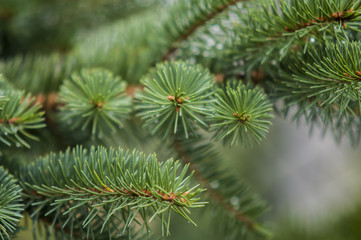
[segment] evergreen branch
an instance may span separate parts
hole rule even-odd
[[[295,32],[305,28],[319,25],[324,26],[328,23],[332,23],[336,22],[342,25],[343,29],[347,29],[346,22],[350,24],[354,22],[358,25],[361,18],[361,1],[348,0],[334,1],[323,2],[318,0],[319,1],[295,1],[292,7],[284,1],[281,1],[280,7],[282,12],[286,15],[282,21],[280,17],[278,20],[279,24],[283,25],[285,31],[290,32]],[[297,13],[299,17],[292,24],[289,20],[292,13]]]
[[[259,89],[247,89],[247,87],[241,83],[233,82],[228,82],[226,89],[218,89],[216,96],[217,100],[214,104],[214,114],[209,116],[209,121],[212,122],[212,128],[215,132],[214,137],[218,139],[222,139],[226,142],[230,142],[230,145],[236,144],[240,141],[243,146],[252,146],[254,142],[260,142],[268,131],[268,127],[272,123],[268,120],[273,117],[270,113],[272,110],[272,104],[269,103]]]
[[[20,202],[22,201],[21,194],[21,188],[17,185],[15,180],[13,176],[11,175],[5,170],[0,166],[0,239],[4,240],[6,239],[10,240],[10,235],[15,233],[16,229],[18,223],[22,217],[21,213],[24,209],[24,205]]]
[[[343,43],[340,42],[336,44],[329,44],[324,47],[316,47],[311,49],[303,56],[297,59],[291,58],[286,59],[283,65],[283,69],[289,69],[288,73],[283,75],[292,76],[292,80],[288,78],[283,80],[281,90],[284,98],[291,104],[300,100],[307,99],[310,104],[304,109],[308,109],[314,105],[318,105],[325,109],[330,109],[333,116],[341,117],[349,113],[356,112],[349,107],[353,105],[352,103],[361,104],[360,92],[361,86],[361,59],[359,55],[361,52],[361,42]],[[358,107],[357,112],[361,109]]]
[[[30,95],[18,90],[12,89],[11,86],[0,90],[0,96],[5,96],[6,101],[2,101],[0,104],[0,142],[9,146],[11,146],[13,142],[17,147],[24,146],[30,148],[30,146],[23,137],[25,137],[33,140],[37,140],[39,139],[28,131],[32,129],[37,129],[45,127],[45,124],[43,122],[43,112],[40,111],[41,106],[37,104],[34,104],[34,99]],[[0,79],[2,76],[0,74]]]
[[[360,97],[360,78],[361,61],[359,55],[361,52],[361,46],[360,42],[339,42],[335,44],[331,43],[324,46],[317,45],[309,49],[304,55],[296,57],[287,57],[281,64],[280,81],[276,81],[276,90],[273,96],[283,99],[286,104],[284,110],[286,114],[290,106],[297,105],[299,109],[294,116],[295,120],[304,115],[308,123],[317,124],[323,126],[325,130],[330,129],[338,141],[347,134],[353,144],[357,144],[360,140],[360,130],[361,126],[360,113],[361,98]]]
[[[145,121],[145,126],[152,127],[152,134],[160,132],[164,138],[183,131],[187,139],[189,135],[189,130],[193,135],[195,130],[194,123],[205,127],[206,123],[202,118],[211,111],[211,106],[214,80],[212,75],[205,69],[199,65],[194,66],[189,63],[180,61],[176,62],[158,64],[155,72],[150,73],[144,80],[145,92],[140,94],[138,98],[140,101],[135,108],[139,111],[138,115]]]
[[[199,1],[192,0],[194,1],[181,2],[177,5],[171,9],[169,15],[170,21],[165,21],[166,25],[164,27],[170,34],[172,45],[168,50],[162,57],[163,60],[168,60],[171,55],[176,51],[180,42],[185,40],[195,32],[199,28],[206,24],[209,21],[213,19],[226,10],[231,6],[236,4],[242,0],[219,0],[205,1],[203,0]]]
[[[210,196],[210,206],[217,216],[213,219],[217,219],[215,223],[217,229],[221,230],[225,239],[239,239],[246,236],[250,233],[254,233],[261,236],[265,239],[271,238],[272,234],[257,223],[254,219],[263,213],[267,210],[265,203],[252,193],[247,185],[241,182],[232,175],[230,173],[229,169],[223,169],[220,165],[222,161],[221,157],[214,151],[214,146],[208,142],[203,143],[197,138],[197,142],[193,141],[186,141],[176,140],[173,145],[181,160],[186,164],[195,172],[195,177],[207,190],[206,194]]]
[[[316,42],[325,43],[331,40],[342,39],[348,39],[346,30],[352,30],[359,31],[361,16],[361,1],[347,0],[315,1],[311,0],[297,1],[290,1],[283,0],[277,1],[273,0],[261,5],[257,5],[248,13],[247,17],[240,17],[244,20],[238,24],[240,29],[239,40],[237,47],[243,50],[238,52],[236,58],[242,58],[246,57],[252,68],[258,62],[264,63],[271,59],[281,60],[291,51],[306,50]],[[244,49],[247,49],[246,54]]]
[[[154,154],[147,156],[136,151],[130,153],[121,149],[116,150],[100,147],[96,149],[92,147],[89,152],[77,146],[71,153],[69,148],[65,153],[56,154],[52,153],[39,159],[29,166],[23,168],[20,175],[21,183],[24,189],[24,193],[34,210],[31,217],[37,219],[40,215],[53,216],[54,222],[61,222],[63,227],[67,227],[72,231],[76,225],[88,239],[96,230],[105,233],[109,231],[109,238],[114,234],[125,233],[129,230],[132,223],[138,223],[148,230],[148,222],[158,215],[161,220],[163,234],[169,234],[170,215],[172,211],[192,222],[188,215],[188,208],[201,207],[205,204],[201,202],[194,196],[203,190],[195,187],[189,188],[189,182],[192,175],[186,176],[188,166],[181,168],[180,164],[171,159],[163,163],[158,162]],[[139,218],[145,222],[140,224]],[[124,229],[119,229],[120,224]],[[112,226],[118,226],[115,230]]]
[[[126,83],[118,77],[114,77],[112,73],[106,70],[100,69],[82,69],[79,74],[75,73],[71,75],[71,80],[66,80],[61,87],[59,95],[60,101],[64,106],[61,109],[61,119],[65,121],[71,122],[72,129],[80,127],[84,130],[91,125],[91,131],[93,135],[97,134],[98,137],[102,137],[110,132],[114,132],[118,128],[123,126],[123,120],[127,117],[131,110],[131,105],[130,98],[125,96]]]

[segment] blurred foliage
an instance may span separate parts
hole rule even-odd
[[[348,213],[340,217],[334,222],[325,226],[310,230],[298,223],[293,222],[288,219],[285,219],[285,222],[280,222],[279,224],[283,228],[277,227],[280,229],[277,235],[279,240],[290,240],[288,239],[297,240],[359,240],[361,237],[361,206],[358,206],[355,210]]]
[[[80,30],[87,30],[98,28],[117,19],[126,17],[133,13],[147,8],[156,2],[153,0],[138,0],[134,1],[120,0],[76,0],[72,1],[52,0],[2,0],[0,3],[0,56],[5,57],[19,53],[32,52],[37,51],[46,52],[55,50],[66,51],[71,47],[71,41],[74,34]]]

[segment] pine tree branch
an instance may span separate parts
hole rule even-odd
[[[264,63],[270,60],[282,60],[289,52],[302,50],[306,51],[308,47],[316,42],[325,43],[338,39],[345,40],[349,38],[347,31],[358,31],[360,25],[361,13],[361,1],[347,1],[331,0],[328,2],[316,1],[293,1],[291,2],[283,0],[278,1],[272,0],[264,3],[256,5],[244,16],[238,13],[241,23],[237,24],[239,34],[238,34],[234,57],[247,60],[248,69],[251,69],[259,63]]]
[[[5,89],[0,89],[0,95],[4,95],[8,100],[0,103],[0,143],[3,143],[11,147],[13,142],[17,147],[24,146],[30,148],[30,146],[24,138],[24,137],[29,138],[34,140],[38,140],[38,138],[29,132],[33,129],[37,129],[45,127],[43,115],[44,113],[40,111],[41,106],[37,104],[34,104],[34,99],[29,94],[25,94],[25,92],[9,88]]]
[[[31,217],[36,219],[43,215],[53,217],[54,223],[58,221],[63,222],[62,227],[67,226],[71,229],[78,229],[86,235],[90,232],[105,233],[118,221],[124,223],[123,229],[117,229],[116,233],[109,231],[109,237],[115,234],[123,233],[132,227],[131,222],[141,222],[135,219],[137,215],[145,223],[140,224],[148,230],[148,222],[157,216],[161,217],[163,234],[169,235],[170,213],[174,212],[182,216],[187,220],[194,223],[189,217],[189,208],[201,207],[205,204],[201,202],[194,196],[204,190],[189,185],[192,174],[187,175],[187,166],[181,169],[181,164],[170,159],[165,162],[159,162],[154,154],[147,156],[139,152],[134,151],[131,153],[127,151],[92,147],[89,152],[77,146],[70,154],[70,148],[64,153],[55,154],[53,153],[39,159],[34,163],[21,169],[20,180],[29,205],[33,209]]]
[[[121,188],[117,189],[106,186],[102,188],[79,188],[75,187],[71,188],[60,188],[48,194],[41,191],[33,190],[25,194],[32,198],[41,198],[45,199],[49,197],[56,198],[63,198],[75,195],[85,197],[100,196],[104,195],[105,196],[109,194],[113,197],[127,197],[138,198],[140,199],[144,197],[151,198],[156,200],[160,198],[165,201],[167,201],[174,205],[182,206],[189,201],[185,198],[190,192],[185,192],[180,195],[176,192],[161,193],[159,190],[153,193],[149,190],[144,189],[126,188]]]
[[[169,59],[170,57],[178,48],[176,45],[180,43],[180,42],[188,39],[196,30],[204,25],[209,21],[213,19],[230,7],[244,0],[231,0],[231,1],[224,3],[224,4],[217,7],[211,12],[207,15],[200,19],[188,28],[187,31],[182,33],[173,43],[172,47],[168,49],[168,51],[163,55],[162,60],[164,61]]]
[[[343,11],[335,12],[327,16],[317,16],[304,22],[301,22],[300,25],[296,25],[292,28],[290,28],[286,26],[285,29],[286,32],[295,32],[298,30],[309,27],[309,26],[313,26],[317,24],[327,23],[334,22],[340,22],[344,28],[345,29],[347,29],[346,22],[348,19],[353,20],[352,15],[356,12],[352,9],[350,9],[345,12]],[[344,16],[347,14],[349,16]]]
[[[188,62],[177,61],[175,62],[167,62],[156,65],[156,71],[152,72],[144,79],[145,91],[137,97],[138,101],[136,107],[138,111],[138,116],[144,121],[144,125],[150,128],[152,134],[158,134],[162,135],[164,139],[168,138],[171,134],[183,134],[187,138],[195,133],[196,126],[203,127],[207,126],[204,117],[211,113],[211,103],[215,100],[213,99],[214,83],[214,77],[210,74],[208,70],[199,65],[193,65]]]
[[[216,94],[215,93],[216,100],[213,104],[213,114],[207,117],[214,132],[214,138],[221,140],[223,140],[223,143],[228,143],[232,146],[240,142],[242,146],[252,147],[256,143],[260,143],[268,132],[269,126],[271,123],[270,119],[272,119],[272,105],[261,91],[259,88],[251,88],[251,86],[247,86],[240,82],[236,81],[229,81],[225,87],[225,89],[218,88]]]

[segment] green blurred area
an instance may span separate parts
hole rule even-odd
[[[0,57],[9,57],[16,54],[34,52],[47,52],[56,51],[65,52],[72,48],[72,39],[75,33],[82,31],[88,31],[99,28],[118,19],[123,18],[148,8],[153,5],[157,1],[151,0],[137,0],[133,1],[125,0],[75,0],[71,1],[63,0],[2,0],[0,3]]]

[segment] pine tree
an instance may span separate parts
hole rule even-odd
[[[245,181],[241,180],[237,172],[228,168],[224,158],[229,150],[251,148],[261,144],[268,132],[275,115],[285,117],[291,113],[296,120],[304,118],[310,126],[317,125],[332,133],[337,141],[346,136],[352,145],[358,146],[360,139],[361,44],[359,40],[361,23],[361,0],[177,0],[59,1],[4,0],[0,4],[0,224],[0,239],[12,239],[22,228],[18,224],[22,218],[26,218],[36,238],[51,236],[55,239],[149,239],[170,238],[171,230],[182,231],[172,224],[180,219],[197,226],[193,216],[201,213],[213,220],[207,231],[219,234],[225,239],[297,239],[293,236],[275,234],[270,217],[263,217],[271,206]]]

